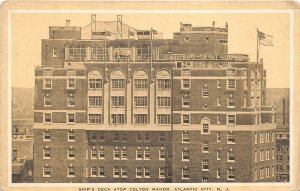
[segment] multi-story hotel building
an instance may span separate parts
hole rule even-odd
[[[67,20],[66,26],[49,27],[49,39],[42,39],[42,65],[35,69],[34,140],[34,182],[183,182],[263,182],[275,180],[275,137],[274,108],[266,105],[266,72],[261,61],[257,63],[249,62],[248,55],[228,54],[228,24],[223,28],[216,27],[214,23],[212,27],[194,27],[190,24],[180,24],[180,32],[174,32],[174,39],[163,39],[162,34],[154,30],[138,30],[123,23],[118,15],[118,21],[106,22],[96,21],[96,16],[92,15],[91,23],[83,28],[71,26]]]

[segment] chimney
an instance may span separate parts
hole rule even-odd
[[[67,27],[71,26],[70,25],[70,20],[66,20],[65,25]]]

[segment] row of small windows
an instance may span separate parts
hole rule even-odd
[[[235,173],[235,169],[231,167],[230,166],[227,170],[227,180],[235,180],[236,176]],[[183,168],[181,172],[182,172],[182,179],[190,179],[190,168],[186,167],[184,168]],[[203,160],[202,163],[202,169],[204,169],[208,168],[208,160]],[[221,178],[221,173],[222,175],[221,169],[217,169],[216,178]],[[203,177],[202,179],[202,183],[206,183],[210,181],[208,179],[207,177]]]
[[[235,153],[232,149],[228,149],[230,150],[227,153],[227,162],[235,162],[236,158]],[[189,150],[185,148],[182,152],[182,161],[186,161],[189,162],[190,160],[190,152]],[[209,161],[207,160],[203,160],[202,163],[202,171],[209,171],[209,167],[208,165]],[[208,146],[208,142],[203,142],[202,145],[202,152],[204,153],[208,153],[209,151]],[[217,160],[221,160],[221,150],[218,150],[217,153]]]
[[[87,140],[93,142],[98,142],[96,141],[103,142],[105,141],[105,132],[101,132],[95,131],[96,132],[91,131],[87,133]],[[128,138],[128,134],[124,132],[125,133],[120,133],[117,132],[113,133],[113,141],[116,142],[127,142]],[[146,142],[150,142],[150,133],[136,133],[136,141],[138,142],[142,142],[142,141]],[[163,132],[161,132],[157,135],[156,133],[155,136],[156,138],[158,135],[158,140],[161,142],[168,141],[166,140],[171,141],[171,134],[167,134]],[[45,130],[43,133],[43,140],[46,141],[50,141],[51,139],[51,134],[50,130]],[[75,131],[71,130],[69,131],[68,132],[68,142],[75,142]]]
[[[273,142],[275,142],[275,132],[261,132],[259,133],[255,132],[254,136],[254,140],[255,144],[258,144],[258,140],[259,142],[260,143],[268,143],[272,141]]]
[[[230,144],[235,144],[236,140],[235,142],[235,136],[233,132],[228,132],[227,135],[227,143]],[[182,135],[182,143],[190,143],[190,133],[188,132],[183,132]],[[206,141],[202,143],[203,147],[203,148],[207,148],[207,149],[203,149],[203,151],[207,151],[208,150],[208,142]],[[219,132],[217,132],[217,137],[216,141],[219,142],[221,142],[221,133]],[[203,130],[206,132],[208,131]]]
[[[235,125],[236,123],[236,115],[232,114],[228,114],[227,117],[227,125]],[[186,125],[190,124],[190,114],[182,114],[181,119],[182,124]],[[202,128],[204,133],[209,133],[209,125],[207,121],[206,123],[202,124]],[[215,116],[217,117],[217,124],[221,124],[220,117],[220,115]]]
[[[276,149],[272,148],[272,153],[270,153],[270,149],[266,149],[266,150],[263,149],[259,151],[259,159],[258,156],[258,151],[255,151],[254,156],[254,161],[257,162],[258,162],[258,158],[260,162],[261,161],[269,160],[271,159],[270,157],[272,154],[272,159],[275,159],[275,150]]]
[[[184,89],[190,89],[191,87],[191,79],[182,79],[181,84],[181,88]],[[227,89],[235,89],[236,87],[236,79],[227,79]],[[204,97],[208,97],[209,93],[207,85],[205,84],[203,88],[202,89],[202,96]],[[217,88],[221,88],[221,81],[217,79]],[[244,89],[248,88],[247,87],[247,82],[248,81],[244,80]]]
[[[255,180],[267,178],[274,177],[275,175],[275,168],[274,166],[271,167],[272,169],[271,168],[272,172],[272,176],[270,173],[270,167],[265,167],[265,168],[263,167],[258,170],[259,169],[255,169],[254,174],[254,178]]]
[[[283,161],[284,155],[280,154],[278,155],[276,155],[276,161],[280,161],[279,162]],[[290,160],[290,156],[288,154],[286,157],[287,162],[288,161]]]
[[[190,107],[190,96],[188,94],[184,94],[182,97],[182,107]],[[234,99],[233,95],[229,95],[229,97],[227,99],[227,107],[230,108],[234,108],[235,106],[235,97]],[[221,98],[219,97],[218,96],[216,102],[217,106],[221,106]],[[247,97],[245,97],[244,100],[243,106],[246,107],[247,101]],[[203,108],[206,109],[204,110],[208,109],[207,103],[206,105],[205,103]],[[207,94],[204,94],[208,96],[208,92]]]

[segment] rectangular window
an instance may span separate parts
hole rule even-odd
[[[150,134],[149,133],[145,133],[144,137],[145,135],[145,142],[149,142],[150,140]]]
[[[202,179],[202,183],[208,183],[208,178],[204,177]]]
[[[100,148],[99,151],[99,159],[105,159],[105,153],[103,148]]]
[[[94,148],[92,148],[91,151],[91,159],[97,159],[97,150]]]
[[[227,159],[228,162],[234,162],[235,160],[235,155],[233,151],[229,151],[227,154],[228,158]]]
[[[76,70],[74,69],[67,69],[67,76],[76,76]]]
[[[158,97],[158,101],[157,104],[158,106],[167,107],[171,106],[171,104],[170,97]]]
[[[44,166],[43,169],[43,177],[51,177],[51,171],[50,166]]]
[[[171,80],[169,79],[158,79],[157,81],[158,89],[165,90],[169,90],[171,87]]]
[[[189,169],[188,168],[184,168],[183,170],[182,168],[182,179],[189,179],[190,178],[189,173]]]
[[[229,97],[228,100],[228,107],[235,107],[235,99],[233,97]]]
[[[208,97],[209,93],[208,95],[208,87],[203,87],[202,90],[202,97]]]
[[[183,114],[182,117],[182,123],[185,124],[189,124],[190,122],[190,116],[187,114]]]
[[[264,133],[262,131],[260,134],[260,143],[264,143]]]
[[[235,125],[236,117],[235,115],[227,115],[227,120],[228,118],[227,124],[230,125]]]
[[[228,79],[227,82],[227,89],[235,89],[236,85],[236,80],[234,79]]]
[[[76,84],[76,80],[74,78],[71,78],[67,79],[67,88],[70,89],[75,89]]]
[[[263,179],[264,177],[264,168],[260,168],[260,179]]]
[[[52,69],[44,69],[44,76],[52,76]]]
[[[44,148],[43,151],[43,159],[50,159],[50,148],[46,147],[48,148]]]
[[[126,167],[121,167],[121,177],[123,178],[127,178],[127,171]]]
[[[188,150],[184,150],[183,152],[182,150],[182,161],[189,161],[190,157],[189,155],[189,151]]]
[[[170,124],[171,123],[170,120],[170,115],[168,114],[158,114],[157,116],[158,120],[158,124]]]
[[[112,89],[124,89],[125,87],[125,80],[123,79],[113,79],[111,80],[112,84]]]
[[[124,147],[121,151],[121,160],[127,160],[127,149],[125,148],[124,150]]]
[[[257,135],[256,131],[254,136],[255,142],[256,145],[258,143],[257,139]]]
[[[136,141],[141,142],[142,140],[142,134],[141,133],[137,133]]]
[[[91,167],[91,177],[97,177],[97,173],[98,175],[97,171],[97,167],[93,167],[95,166]]]
[[[72,130],[71,129],[68,133],[68,141],[70,142],[74,142],[75,140],[75,132]]]
[[[221,88],[221,83],[219,79],[217,81],[217,88]]]
[[[112,102],[112,106],[115,107],[124,107],[125,100],[124,96],[112,96],[111,98]]]
[[[120,133],[116,132],[115,134],[114,132],[114,142],[119,142],[120,140]]]
[[[165,160],[166,159],[165,150],[164,149],[160,149],[159,152],[159,160]]]
[[[124,124],[125,120],[125,118],[124,114],[113,114],[111,115],[112,121],[112,123],[115,124]]]
[[[118,167],[113,167],[113,177],[120,177],[120,172]]]
[[[221,141],[221,137],[220,132],[217,132],[217,142],[220,142]]]
[[[202,144],[202,152],[209,152],[209,145],[208,141],[203,141]]]
[[[137,149],[136,152],[136,160],[142,160],[143,159],[142,150],[141,149]]]
[[[142,171],[142,167],[137,167],[136,170],[136,178],[142,178],[143,174]]]
[[[217,122],[218,125],[221,124],[220,115],[218,115],[216,116]]]
[[[264,150],[260,150],[260,161],[264,161]]]
[[[182,142],[185,143],[189,143],[190,141],[189,136],[189,132],[183,132],[182,135]]]
[[[202,124],[203,133],[202,131],[203,134],[208,134],[209,132],[209,124],[206,123]]]
[[[228,169],[227,175],[227,179],[230,180],[234,180],[235,178],[235,169]]]
[[[182,69],[181,72],[181,76],[190,76],[190,69]]]
[[[164,132],[160,132],[159,137],[159,141],[162,142],[166,141],[166,137]]]
[[[221,175],[221,170],[219,169],[217,169],[217,178],[221,178],[220,173]]]
[[[268,148],[266,151],[266,158],[265,156],[266,160],[270,160],[270,150]]]
[[[74,167],[72,166],[67,167],[68,169],[68,177],[74,177],[75,175]]]
[[[247,80],[244,80],[243,82],[243,86],[244,90],[247,90]]]
[[[75,105],[75,100],[74,95],[69,95],[67,99],[67,106],[70,107],[74,107]]]
[[[79,47],[77,48],[73,47],[69,47],[69,59],[72,60],[85,60],[86,58],[86,48]]]
[[[137,124],[147,124],[147,114],[134,114],[134,123]]]
[[[190,87],[190,80],[188,79],[183,79],[182,82],[182,89],[189,89]]]
[[[75,157],[75,150],[73,148],[69,148],[68,151],[68,159],[74,159]]]
[[[145,167],[144,170],[144,178],[150,178],[150,168],[149,167]]]
[[[43,132],[44,136],[43,137],[44,139],[42,140],[46,141],[50,141],[51,139],[50,131],[48,130],[47,130]]]
[[[52,114],[50,113],[44,113],[44,123],[51,123],[52,121]]]
[[[265,171],[266,177],[267,178],[271,177],[270,176],[270,168],[268,167],[266,167],[266,173]]]
[[[230,144],[234,144],[235,142],[235,137],[233,133],[228,133],[227,136],[227,143]]]
[[[146,79],[135,79],[134,82],[134,88],[139,90],[143,89],[147,89],[148,85],[148,80]]]
[[[189,96],[188,95],[184,95],[182,98],[182,107],[189,107]]]
[[[89,96],[89,107],[101,107],[102,105],[102,97],[100,96]]]
[[[221,106],[220,97],[217,97],[217,106]]]
[[[146,107],[147,105],[147,97],[134,97],[134,106],[137,107]]]
[[[220,151],[218,149],[217,151],[217,160],[221,160],[220,155]]]
[[[120,150],[118,149],[114,149],[113,152],[114,156],[113,154],[114,157],[112,158],[115,160],[120,160]]]
[[[102,87],[102,80],[100,79],[89,79],[89,89],[101,89]]]
[[[166,176],[166,169],[162,167],[160,167],[159,170],[159,178],[165,178]]]
[[[150,160],[150,149],[146,148],[144,151],[144,160]]]
[[[230,77],[235,76],[236,72],[235,69],[228,69],[227,72],[227,76],[232,76]]]
[[[205,160],[202,160],[202,171],[209,171],[209,162],[206,158]]]
[[[101,114],[90,114],[88,115],[89,119],[89,123],[92,124],[100,124],[101,122]]]
[[[44,96],[44,106],[51,106],[51,97]]]
[[[73,113],[67,113],[67,123],[75,123],[75,114]]]
[[[254,159],[256,159],[253,161],[257,162],[258,161],[257,158],[257,151],[255,151]]]
[[[48,78],[45,78],[44,81],[44,89],[51,89],[52,87],[52,79]]]

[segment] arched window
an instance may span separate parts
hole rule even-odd
[[[148,88],[148,77],[147,73],[143,70],[138,70],[133,74],[134,82],[134,89],[137,90],[144,90]]]
[[[100,71],[96,69],[91,70],[88,74],[89,85],[89,89],[101,89],[102,87],[102,75]]]
[[[204,118],[201,120],[202,134],[209,134],[210,133],[209,129],[210,123],[209,119],[205,117],[206,118]]]
[[[111,85],[112,89],[124,89],[125,87],[125,76],[123,72],[124,71],[118,70],[114,70],[111,74]]]
[[[156,76],[157,80],[157,89],[166,90],[170,90],[171,88],[171,76],[169,72],[170,71],[165,70],[162,70],[158,71]]]

